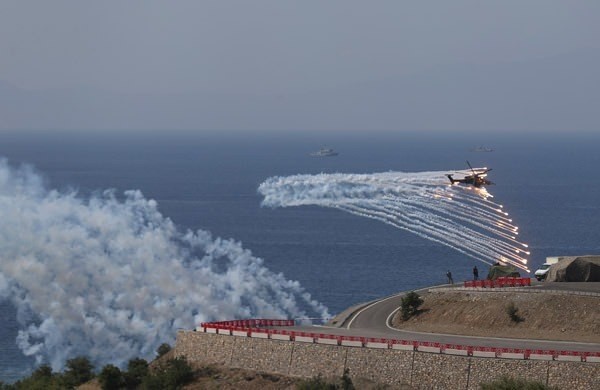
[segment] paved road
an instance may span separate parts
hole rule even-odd
[[[534,281],[531,286],[538,288],[536,289],[549,290],[572,291],[587,292],[591,292],[600,293],[600,282],[567,282],[569,283],[561,282],[540,282]]]
[[[391,338],[418,341],[438,342],[452,344],[505,348],[584,351],[600,352],[600,343],[580,343],[568,341],[556,341],[498,338],[465,336],[444,334],[421,333],[394,329],[389,326],[391,318],[400,305],[402,294],[389,297],[366,304],[353,307],[344,315],[338,316],[339,322],[337,326],[307,327],[295,327],[299,330],[316,333],[384,338]],[[588,283],[585,287],[586,291],[600,291],[600,283]],[[560,290],[578,290],[582,287],[574,285],[566,286],[563,282]],[[535,285],[531,289],[550,289],[552,285]],[[429,288],[420,291],[426,292]]]

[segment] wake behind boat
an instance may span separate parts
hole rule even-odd
[[[338,154],[337,152],[330,148],[321,148],[321,149],[315,152],[310,153],[310,156],[317,157],[328,157],[337,156]]]

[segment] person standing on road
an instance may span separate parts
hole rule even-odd
[[[452,274],[449,269],[446,274],[446,275],[448,279],[448,283],[450,284],[454,284],[452,276]]]
[[[473,272],[474,280],[478,280],[478,269],[475,265],[473,268]]]

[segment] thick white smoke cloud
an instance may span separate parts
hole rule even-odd
[[[268,270],[261,259],[255,257],[237,242],[213,237],[206,231],[180,233],[169,219],[161,215],[154,200],[145,199],[139,191],[127,191],[123,200],[118,200],[113,192],[108,191],[88,199],[81,199],[75,192],[63,193],[45,188],[41,177],[30,168],[12,169],[5,160],[0,163],[0,299],[9,299],[16,307],[21,328],[16,341],[24,353],[51,364],[54,369],[61,369],[66,359],[79,355],[89,356],[97,365],[111,363],[120,365],[135,356],[151,357],[160,343],[173,341],[177,328],[194,328],[200,321],[255,317],[287,318],[306,315],[303,307],[321,316],[328,316],[327,309],[311,298],[298,283]]]
[[[500,261],[526,270],[527,245],[515,240],[519,230],[508,217],[502,206],[491,201],[492,196],[486,189],[463,185],[451,185],[444,172],[420,172],[416,173],[389,172],[369,174],[336,174],[298,175],[270,178],[260,185],[258,190],[264,197],[263,206],[280,207],[311,205],[336,208],[357,215],[377,220],[449,247],[475,259],[490,264]],[[472,174],[466,171],[456,172],[457,177]]]

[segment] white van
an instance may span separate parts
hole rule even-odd
[[[536,270],[534,274],[537,280],[540,281],[545,280],[545,279],[550,268],[552,264],[548,263],[545,263],[541,265],[541,267],[537,270]]]
[[[541,267],[537,270],[536,270],[534,274],[537,280],[540,281],[545,280],[550,268],[552,265],[557,263],[565,257],[563,256],[559,256],[561,257],[547,257],[545,263],[541,265]]]

